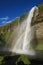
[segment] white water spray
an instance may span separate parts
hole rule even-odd
[[[33,18],[35,9],[37,10],[38,9],[35,5],[35,7],[33,7],[29,13],[29,14],[26,21],[27,22],[26,27],[24,39],[23,46],[23,50],[26,50],[27,45],[29,49],[30,47],[30,42],[33,37],[33,33],[34,29],[33,30],[31,26],[32,18]],[[36,11],[36,13],[35,16],[37,13]],[[34,22],[34,19],[33,20]]]
[[[34,6],[36,7],[34,7],[30,10],[29,14],[26,19],[22,22],[21,26],[19,26],[18,31],[18,32],[17,36],[15,40],[14,39],[12,45],[14,46],[10,49],[11,51],[16,53],[23,54],[34,55],[35,53],[35,52],[32,48],[31,50],[31,46],[30,43],[34,35],[34,27],[31,26],[31,22],[33,22],[35,20],[38,13],[38,7]],[[35,11],[35,15],[34,13]],[[34,16],[34,20],[33,18]],[[33,19],[33,20],[32,21],[32,19]],[[14,45],[14,43],[15,43],[15,44]]]

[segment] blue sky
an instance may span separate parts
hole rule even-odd
[[[41,3],[43,3],[43,0],[0,0],[0,25],[5,24],[3,23],[9,22],[22,14],[30,10],[32,7]]]

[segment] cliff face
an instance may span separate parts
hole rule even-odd
[[[0,26],[0,44],[3,43],[2,40],[6,42],[9,40],[11,43],[11,40],[14,38],[11,37],[13,30],[15,30],[14,33],[15,36],[17,32],[16,28],[17,28],[19,24],[20,26],[22,22],[25,18],[26,20],[27,15],[28,17],[29,12],[27,12],[25,13],[15,20],[13,20],[13,21],[2,26]],[[42,38],[43,40],[43,3],[39,5],[38,4],[39,12],[39,13],[36,20],[33,24],[35,26],[36,30],[37,39],[38,38]],[[9,39],[10,37],[12,38],[10,39]]]
[[[40,38],[42,37],[43,39],[43,4],[41,4],[38,6],[39,10],[39,16],[38,14],[36,22],[38,24],[35,24],[37,37]]]

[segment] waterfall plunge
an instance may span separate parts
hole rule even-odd
[[[14,39],[12,43],[13,45],[13,46],[10,50],[13,52],[20,54],[26,54],[31,55],[35,55],[35,51],[32,49],[31,48],[30,42],[32,39],[34,35],[34,27],[31,26],[31,21],[32,23],[36,18],[36,17],[38,13],[38,6],[37,8],[36,6],[32,8],[29,13],[27,17],[22,23],[18,30],[18,32],[15,42]],[[32,20],[33,16],[34,17],[33,21]],[[20,32],[25,31],[22,33]],[[36,12],[34,11],[36,10]],[[35,12],[35,15],[34,13]],[[14,43],[15,43],[15,44],[14,45]]]
[[[33,37],[33,35],[34,33],[33,32],[34,31],[34,28],[31,27],[31,22],[32,22],[32,19],[34,15],[34,12],[36,8],[36,10],[38,10],[38,8],[36,6],[34,7],[30,10],[28,17],[27,17],[27,20],[26,20],[27,24],[26,24],[25,36],[24,35],[23,50],[25,50],[27,46],[27,44],[29,46],[28,48],[30,48],[30,42]],[[37,14],[37,11],[35,15]],[[34,21],[35,18],[33,20]],[[35,16],[36,17],[36,16]],[[28,40],[29,39],[29,40]]]

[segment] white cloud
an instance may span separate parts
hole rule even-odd
[[[15,17],[18,18],[20,17]]]
[[[9,18],[7,15],[6,17],[0,18],[0,20],[8,20]]]
[[[2,21],[2,23],[10,23],[12,21]]]
[[[5,23],[5,21],[2,21],[2,23]]]
[[[9,21],[5,23],[10,23],[12,21]]]
[[[5,23],[5,21],[2,21],[2,23]]]

